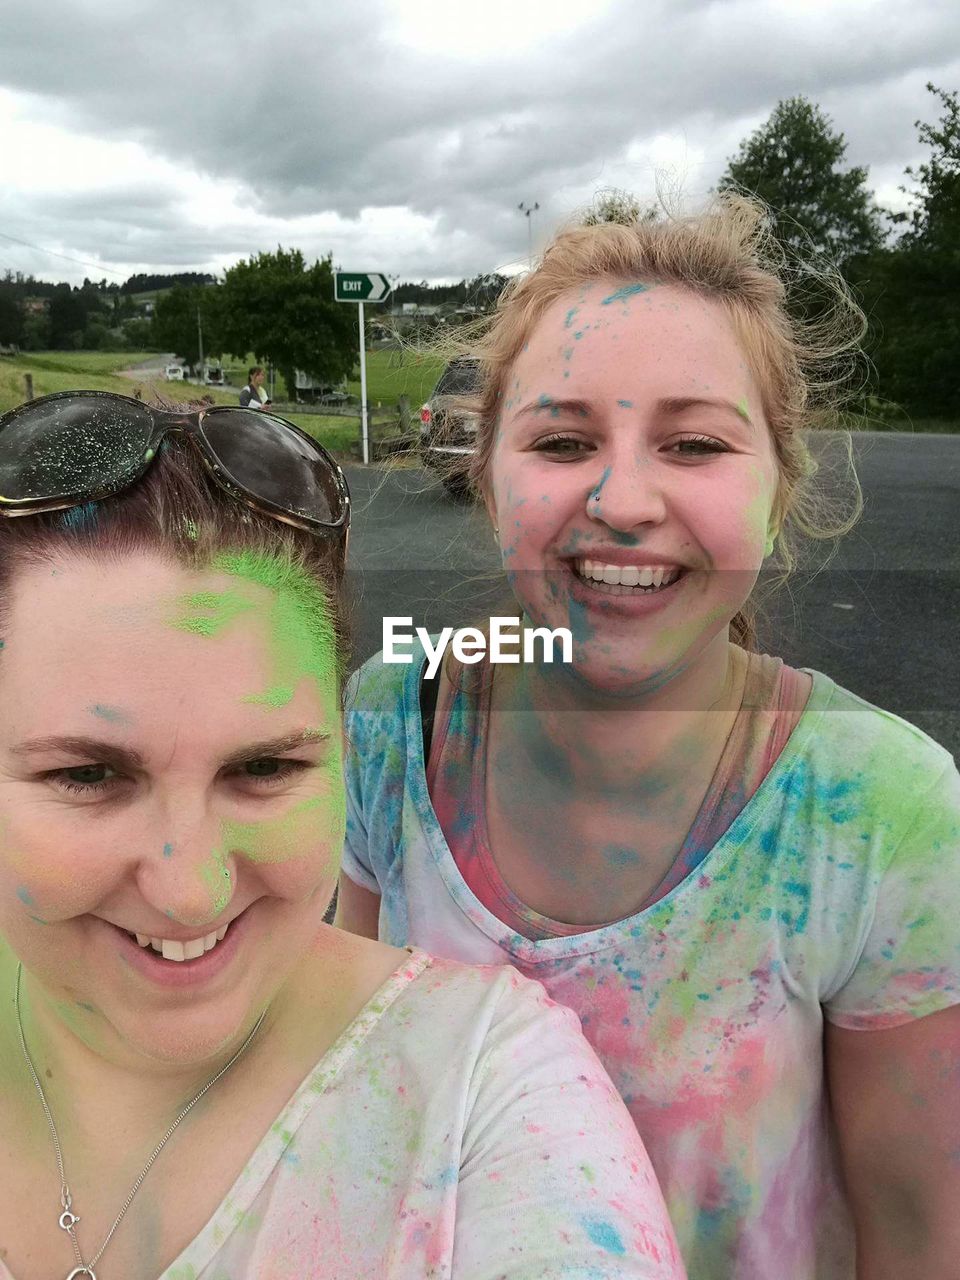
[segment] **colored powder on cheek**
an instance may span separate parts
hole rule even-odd
[[[222,846],[214,854],[215,866],[225,869],[225,852],[245,857],[251,862],[264,865],[283,862],[298,858],[314,857],[319,844],[332,843],[335,860],[339,862],[340,848],[346,825],[346,798],[338,757],[330,794],[311,797],[293,806],[286,814],[256,823],[245,823],[229,820],[222,824]]]
[[[602,305],[609,305],[618,301],[622,301],[636,295],[647,291],[650,286],[640,283],[631,284],[623,286],[612,294],[602,300]]]
[[[751,420],[749,416],[748,407],[746,397],[744,397],[736,404],[736,411],[743,419],[749,423]]]
[[[163,845],[162,855],[165,859],[171,857],[174,851],[174,845],[168,842]]]
[[[36,905],[29,891],[25,887],[21,886],[17,888],[16,893],[18,898],[25,906],[32,907]]]

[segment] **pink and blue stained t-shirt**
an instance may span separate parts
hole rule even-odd
[[[356,674],[348,701],[348,829],[343,870],[356,883],[381,895],[381,939],[472,963],[507,963],[544,984],[553,999],[573,1009],[632,1115],[656,1168],[689,1274],[700,1280],[854,1280],[854,1232],[837,1162],[822,1071],[823,1022],[864,1031],[896,1026],[960,1002],[960,776],[949,754],[916,728],[868,704],[817,672],[800,718],[760,784],[720,837],[691,861],[690,872],[637,914],[604,926],[561,936],[534,936],[505,922],[469,888],[445,838],[429,793],[423,754],[418,655],[410,666],[384,665],[378,655]]]

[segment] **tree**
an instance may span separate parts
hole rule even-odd
[[[742,142],[737,156],[731,160],[718,185],[719,190],[744,190],[760,197],[772,210],[777,238],[791,251],[807,259],[812,251],[842,269],[854,260],[875,251],[883,241],[880,214],[866,185],[868,170],[863,166],[843,167],[847,146],[842,134],[834,130],[831,121],[818,106],[801,96],[780,101],[766,123]]]
[[[66,283],[57,286],[50,298],[48,310],[50,347],[57,350],[71,350],[80,349],[83,344],[83,334],[87,324],[88,308],[88,300],[80,290],[73,289]]]
[[[261,253],[226,270],[222,288],[222,336],[224,349],[241,358],[250,352],[274,365],[285,379],[289,397],[294,397],[295,370],[301,369],[318,381],[335,385],[351,374],[357,355],[357,319],[353,306],[335,302],[332,263],[330,256],[307,266],[300,250],[285,250],[279,246],[275,253]]]
[[[591,206],[581,220],[582,225],[591,226],[607,223],[630,225],[656,218],[657,212],[655,205],[642,206],[639,200],[631,193],[625,190],[614,188],[606,188],[596,192]]]
[[[887,253],[877,256],[865,291],[877,334],[874,356],[881,395],[920,416],[960,419],[960,378],[957,374],[957,354],[960,349],[960,95],[927,85],[944,111],[936,125],[916,121],[919,140],[930,149],[929,159],[905,174],[915,182],[912,209],[896,218],[907,230]]]
[[[167,292],[157,295],[153,319],[153,340],[159,349],[172,351],[194,369],[199,364],[201,335],[204,356],[214,355],[220,356],[225,348],[222,338],[220,295],[220,286],[176,286]]]
[[[0,345],[21,345],[23,341],[23,332],[24,316],[18,287],[10,278],[0,281]]]

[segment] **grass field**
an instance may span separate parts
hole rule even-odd
[[[16,406],[25,399],[24,374],[32,373],[34,396],[71,389],[96,389],[132,395],[139,386],[147,399],[153,396],[182,401],[196,394],[209,394],[217,403],[235,404],[239,389],[246,381],[248,367],[254,360],[225,362],[225,370],[232,383],[225,390],[167,382],[164,378],[140,379],[122,376],[119,371],[150,359],[150,353],[126,352],[42,352],[0,357],[0,413]],[[414,419],[421,404],[428,398],[444,365],[443,357],[406,348],[401,350],[378,350],[367,352],[368,399],[372,405],[395,406],[401,395],[408,395]],[[356,417],[298,414],[293,407],[289,410],[280,410],[339,457],[349,458],[351,447],[359,438],[359,423]],[[888,430],[913,432],[960,433],[960,422],[904,418],[860,419],[850,416],[845,420],[852,430]],[[359,398],[359,377],[347,383],[348,392]]]
[[[0,357],[0,413],[15,407],[25,400],[25,374],[32,374],[34,397],[60,391],[84,389],[107,391],[130,396],[139,388],[148,401],[155,394],[166,400],[185,400],[195,395],[208,394],[218,403],[236,404],[239,388],[246,379],[246,367],[241,382],[225,388],[201,388],[193,385],[167,382],[163,377],[138,379],[120,375],[120,370],[149,359],[149,353],[113,352],[39,352],[23,353],[17,357]],[[359,439],[359,424],[354,418],[301,415],[291,411],[286,416],[320,441],[338,457],[349,458],[351,445]]]

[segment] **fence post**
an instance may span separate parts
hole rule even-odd
[[[401,435],[405,436],[409,434],[411,425],[409,396],[405,395],[400,395],[398,403],[398,412],[400,431]]]
[[[34,400],[34,395],[33,378],[31,373],[28,372],[24,374],[25,396],[25,400],[28,402]]]

